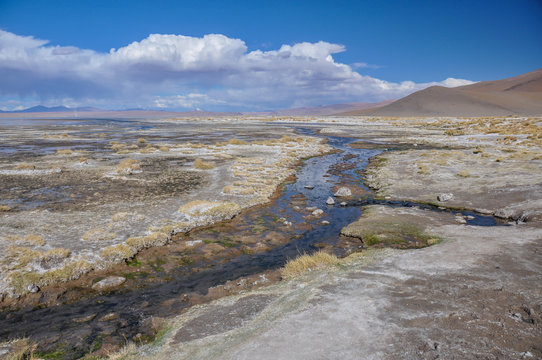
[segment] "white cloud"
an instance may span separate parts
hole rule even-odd
[[[153,34],[144,39],[105,53],[68,46],[63,47],[48,45],[48,41],[18,35],[0,30],[0,97],[38,98],[47,103],[68,98],[81,104],[109,104],[114,107],[139,105],[162,108],[192,108],[196,107],[220,109],[235,108],[266,109],[293,106],[314,105],[333,102],[362,101],[375,101],[401,97],[430,85],[457,86],[472,83],[467,80],[449,78],[439,83],[389,82],[360,74],[347,65],[335,62],[332,55],[347,50],[341,45],[324,42],[283,45],[277,50],[264,51],[260,50],[249,51],[244,41],[217,34],[209,34],[200,38],[178,35]],[[355,68],[373,67],[365,63],[356,63]]]

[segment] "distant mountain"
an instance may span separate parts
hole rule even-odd
[[[542,115],[542,68],[528,73],[514,77],[501,80],[481,82],[469,85],[452,88],[433,86],[409,95],[386,106],[356,113],[359,115],[394,116],[486,116],[527,115]]]
[[[91,107],[85,107],[69,108],[64,106],[48,107],[40,105],[32,107],[26,109],[13,111],[0,111],[0,112],[5,113],[33,113],[56,112],[71,112],[78,111],[83,112],[104,111],[100,109]]]
[[[243,115],[257,115],[280,116],[325,116],[334,115],[339,113],[359,111],[366,109],[372,109],[389,104],[395,100],[388,100],[376,103],[357,102],[351,103],[345,103],[307,107],[294,108],[256,112],[244,112]]]

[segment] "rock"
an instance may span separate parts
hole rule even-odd
[[[347,197],[352,195],[352,193],[350,189],[346,187],[341,187],[335,192],[334,196],[337,197]]]
[[[464,218],[460,216],[456,216],[455,219],[455,221],[461,224],[466,224],[467,222]]]
[[[31,293],[36,293],[40,291],[40,290],[39,286],[33,283],[29,285],[28,284],[27,290]]]
[[[93,320],[97,315],[96,313],[85,316],[71,319],[73,322],[80,323],[88,322]]]
[[[329,225],[330,223],[330,222],[326,220],[322,220],[324,221],[321,221],[321,225]]]
[[[466,218],[466,219],[471,220],[473,220],[475,217],[471,215],[467,215]]]
[[[333,205],[335,204],[335,200],[331,197],[328,197],[327,201],[326,199],[326,204],[329,205]]]
[[[324,211],[320,209],[317,209],[313,211],[312,214],[314,216],[319,216],[323,215]]]
[[[481,208],[477,208],[475,209],[474,210],[474,211],[480,214],[485,215],[493,215],[493,211],[486,209]]]
[[[303,187],[310,190],[314,189],[314,186],[310,185],[306,185]]]
[[[340,206],[345,207],[343,206],[347,206],[347,202],[342,202],[341,201]]]
[[[437,200],[441,202],[443,202],[451,200],[453,198],[453,194],[451,193],[442,193],[437,196]]]
[[[118,315],[114,313],[109,313],[101,317],[98,321],[102,322],[109,321],[113,320],[118,318]]]
[[[521,214],[518,210],[504,208],[497,210],[494,214],[494,216],[499,218],[516,220],[520,218]]]
[[[92,289],[95,290],[104,290],[119,286],[125,282],[126,278],[119,276],[110,276],[100,281],[99,281],[93,285],[92,284]]]

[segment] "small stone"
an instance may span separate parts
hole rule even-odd
[[[306,207],[305,210],[307,211],[311,211],[311,212],[317,209],[317,207],[313,206],[311,207]]]
[[[126,281],[126,278],[119,276],[110,276],[100,281],[99,281],[93,285],[92,284],[92,289],[95,290],[103,290],[111,288],[116,287],[122,284]]]
[[[328,197],[327,201],[326,199],[326,204],[329,205],[333,205],[335,204],[335,200],[331,197]]]
[[[341,201],[340,206],[344,207],[347,206],[347,202],[342,202]]]
[[[466,224],[467,222],[463,217],[457,216],[455,217],[455,221],[461,224]]]
[[[98,321],[102,322],[109,321],[113,320],[118,318],[118,315],[114,313],[109,313],[101,317]]]
[[[466,219],[471,220],[473,220],[475,217],[471,215],[467,215],[466,218]]]
[[[330,224],[330,222],[326,220],[322,220],[324,221],[321,221],[321,224],[326,226]]]
[[[303,187],[310,190],[314,189],[314,186],[310,185],[306,185]]]
[[[40,291],[40,290],[39,286],[33,283],[29,285],[28,284],[27,290],[31,293],[36,293]]]
[[[317,209],[313,211],[312,214],[314,216],[319,216],[323,215],[324,211],[320,209]]]
[[[346,187],[341,187],[335,192],[334,196],[337,197],[347,197],[352,195],[352,193],[350,189]]]
[[[437,196],[437,200],[441,202],[443,202],[451,200],[453,198],[453,194],[451,193],[442,193]]]
[[[85,316],[72,319],[73,322],[80,323],[88,322],[93,320],[97,315],[95,312],[94,314],[92,314]]]

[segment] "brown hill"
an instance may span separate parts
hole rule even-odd
[[[454,88],[435,86],[416,92],[381,108],[361,111],[351,115],[402,116],[493,116],[516,115],[542,115],[542,68],[528,73],[514,77],[495,81],[486,81]]]

